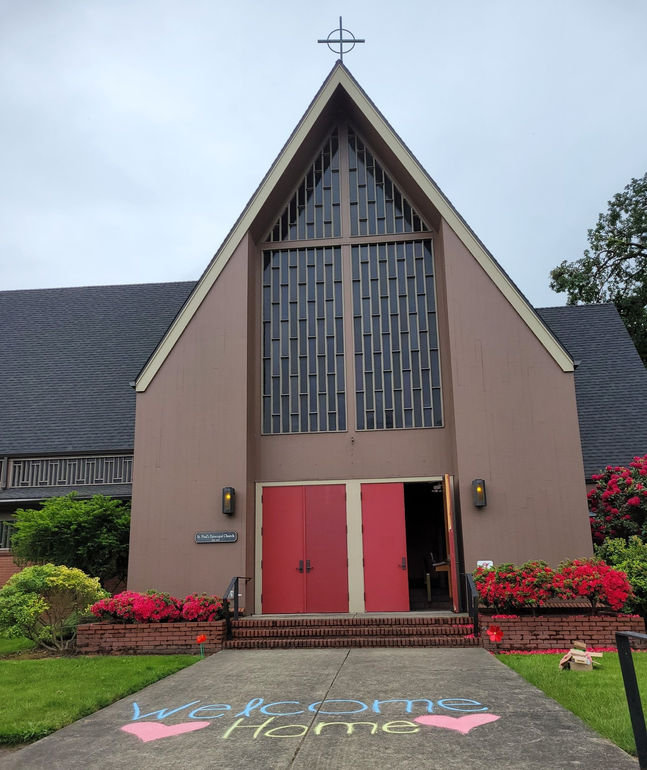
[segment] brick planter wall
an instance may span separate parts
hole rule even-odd
[[[4,550],[0,552],[0,588],[4,585],[11,576],[21,571],[21,568],[14,564],[13,555],[9,550]]]
[[[517,618],[497,618],[490,615],[481,614],[479,621],[483,646],[490,651],[531,650],[562,649],[570,648],[574,640],[581,640],[591,647],[608,647],[616,645],[615,631],[629,631],[645,633],[644,618],[619,615],[569,615],[521,616]],[[490,641],[487,631],[490,625],[498,625],[503,632],[503,639],[497,644]],[[645,649],[645,643],[634,640],[631,645],[637,649]]]
[[[199,649],[195,638],[200,634],[206,635],[207,639],[204,645],[205,653],[213,653],[222,650],[225,632],[225,621],[197,622],[134,624],[97,623],[78,626],[77,647],[83,653],[144,654],[199,654]]]

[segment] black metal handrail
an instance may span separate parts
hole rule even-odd
[[[467,604],[468,612],[472,620],[474,636],[478,639],[479,637],[479,605],[480,599],[478,591],[476,588],[473,577],[471,573],[465,573],[466,584]]]
[[[632,727],[636,746],[640,770],[647,770],[647,730],[645,722],[645,718],[639,691],[630,643],[630,638],[647,641],[647,634],[627,631],[617,631],[616,636],[616,641]]]
[[[243,579],[246,583],[253,578],[240,576],[235,576],[232,579],[223,597],[223,606],[226,624],[226,640],[232,639],[233,633],[231,615],[229,602],[232,591],[234,602],[234,620],[239,620],[239,581]]]

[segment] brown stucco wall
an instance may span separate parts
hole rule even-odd
[[[576,406],[573,373],[564,373],[445,222],[441,226],[447,283],[449,336],[456,431],[457,482],[460,496],[465,568],[471,571],[479,558],[520,563],[529,559],[543,559],[555,565],[563,558],[592,555],[592,549],[586,501],[586,491]],[[475,478],[486,479],[488,503],[485,509],[475,509],[471,500],[471,481]]]
[[[131,547],[128,588],[139,591],[153,589],[180,595],[195,591],[223,594],[232,576],[245,575],[247,479],[247,325],[248,239],[244,238],[147,390],[137,394]],[[196,531],[236,530],[240,536],[237,543],[196,545],[194,538]],[[225,485],[236,488],[236,515],[231,518],[221,513],[221,490]]]

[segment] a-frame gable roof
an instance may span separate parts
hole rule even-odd
[[[217,252],[173,323],[138,377],[136,387],[139,392],[145,391],[248,230],[258,241],[290,193],[295,168],[304,169],[322,135],[316,128],[328,129],[341,105],[376,151],[382,148],[389,154],[391,170],[408,181],[407,190],[413,190],[414,203],[424,201],[435,213],[431,224],[438,224],[440,216],[444,219],[561,368],[565,371],[574,371],[572,358],[552,333],[514,283],[469,227],[342,63],[337,62],[232,229]]]

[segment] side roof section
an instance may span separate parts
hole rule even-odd
[[[586,480],[606,466],[627,465],[635,456],[647,454],[647,371],[614,304],[595,304],[546,308],[536,310],[579,363],[575,376],[575,386]]]
[[[572,358],[533,309],[528,301],[476,236],[389,124],[343,64],[337,62],[248,204],[205,271],[179,314],[139,375],[136,385],[137,392],[145,391],[225,266],[246,232],[251,228],[256,218],[303,143],[324,113],[338,89],[342,89],[355,110],[387,146],[403,169],[407,172],[507,299],[564,372],[574,371]]]
[[[122,451],[132,451],[134,440],[135,397],[131,384],[196,284],[192,282],[6,291],[0,291],[0,322],[3,332],[0,338],[0,455],[46,455]]]

